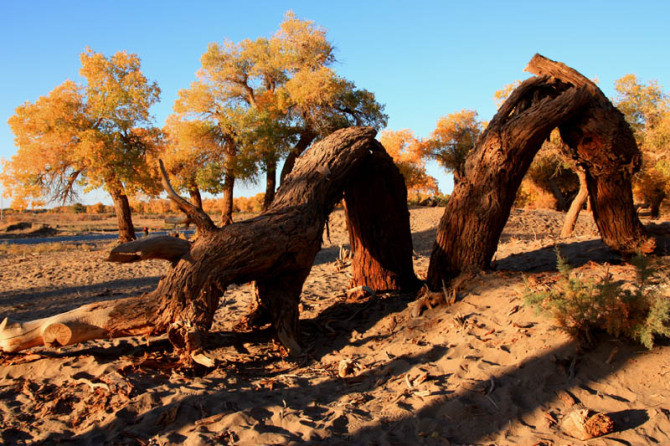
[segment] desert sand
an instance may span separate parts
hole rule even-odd
[[[251,301],[250,284],[230,288],[223,297],[212,331],[209,355],[218,363],[214,369],[181,370],[165,337],[104,340],[52,350],[43,347],[0,357],[0,422],[3,444],[67,443],[84,444],[302,444],[306,443],[384,445],[425,444],[567,445],[583,443],[562,431],[561,424],[568,413],[580,406],[608,414],[615,422],[615,432],[589,441],[589,445],[670,444],[670,342],[662,339],[654,349],[603,335],[592,348],[581,348],[548,318],[523,305],[524,277],[538,288],[550,286],[557,280],[555,247],[557,243],[578,274],[598,278],[609,272],[617,280],[633,281],[634,269],[602,244],[590,214],[581,215],[574,238],[558,239],[563,215],[552,211],[513,211],[494,259],[495,268],[467,282],[453,305],[441,305],[418,314],[413,295],[385,294],[347,302],[348,266],[337,259],[340,246],[349,244],[343,214],[338,210],[330,217],[329,232],[302,293],[301,323],[306,354],[297,358],[283,357],[268,328],[254,332],[234,331]],[[0,315],[25,320],[43,317],[95,301],[134,295],[151,290],[170,267],[165,261],[118,265],[103,261],[112,245],[100,242],[89,252],[69,251],[56,253],[7,255],[0,259]],[[411,213],[417,275],[424,276],[442,208],[416,208]],[[660,271],[670,265],[667,247],[660,246]],[[670,296],[667,277],[658,284],[660,291]]]

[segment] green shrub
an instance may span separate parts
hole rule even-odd
[[[592,342],[592,331],[603,330],[614,336],[630,338],[651,349],[656,336],[670,337],[670,297],[662,294],[658,290],[650,281],[655,272],[650,266],[649,259],[640,254],[631,260],[636,269],[636,280],[632,287],[624,288],[625,283],[613,281],[610,274],[606,273],[600,281],[584,280],[570,272],[573,270],[557,249],[558,267],[561,277],[554,289],[535,293],[526,283],[525,303],[535,307],[538,312],[545,312],[554,316],[559,327],[580,341]]]

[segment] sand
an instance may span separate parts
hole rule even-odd
[[[428,309],[416,317],[412,295],[389,294],[347,303],[348,268],[336,262],[339,246],[349,243],[341,210],[333,214],[330,223],[330,239],[326,239],[303,290],[300,321],[307,354],[298,358],[282,357],[269,328],[251,333],[232,330],[247,310],[251,295],[248,284],[228,289],[215,320],[209,355],[217,360],[215,369],[180,370],[166,338],[127,338],[90,342],[57,350],[42,348],[0,357],[0,423],[3,444],[67,443],[84,444],[369,444],[373,445],[430,444],[562,445],[583,443],[565,434],[559,425],[569,412],[580,406],[608,414],[615,421],[615,432],[587,442],[591,445],[670,444],[670,343],[664,339],[653,350],[603,335],[592,349],[581,348],[550,320],[523,305],[524,275],[539,287],[555,282],[557,276],[554,246],[558,243],[579,274],[599,278],[607,271],[617,279],[631,281],[635,271],[601,243],[590,215],[581,216],[574,238],[559,240],[561,213],[514,210],[495,257],[496,269],[469,281],[453,305]],[[103,262],[110,245],[99,243],[93,251],[11,255],[0,259],[0,314],[26,320],[62,312],[90,302],[148,292],[169,269],[168,262],[157,261],[120,265]],[[411,211],[416,273],[424,276],[442,208],[418,208]],[[670,262],[666,248],[658,260],[666,267]],[[666,281],[659,289],[669,295]]]

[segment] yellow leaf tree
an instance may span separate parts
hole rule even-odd
[[[353,124],[382,127],[388,118],[383,113],[383,107],[376,102],[373,94],[336,75],[330,66],[334,61],[333,48],[326,38],[326,32],[311,21],[301,20],[289,11],[276,34],[268,38],[249,39],[236,43],[227,40],[223,44],[211,43],[201,58],[201,68],[197,74],[198,80],[182,92],[174,108],[178,120],[205,122],[215,132],[224,164],[224,198],[223,221],[231,221],[232,193],[236,178],[248,179],[264,171],[266,179],[265,208],[273,201],[276,186],[277,167],[283,157],[287,157],[281,175],[282,179],[289,173],[296,158],[316,139]]]
[[[439,119],[435,128],[425,145],[427,155],[437,161],[441,166],[454,175],[454,184],[458,183],[465,176],[465,159],[474,146],[483,129],[482,123],[477,120],[477,112],[472,110],[461,110],[461,111],[449,114]]]
[[[659,218],[662,201],[670,194],[670,98],[656,81],[650,81],[644,84],[633,74],[628,74],[615,81],[615,88],[618,94],[615,103],[633,129],[638,146],[642,149],[643,159],[642,167],[635,177],[635,191],[649,204],[652,218]]]
[[[16,154],[5,164],[0,178],[8,193],[20,203],[33,203],[37,200],[65,200],[74,196],[76,183],[82,185],[86,191],[102,187],[110,194],[114,203],[121,242],[135,239],[128,196],[142,190],[149,193],[156,193],[156,183],[147,162],[159,150],[161,135],[157,128],[152,127],[149,109],[159,98],[160,91],[157,85],[147,80],[141,71],[139,56],[121,51],[108,58],[87,48],[81,56],[82,67],[79,74],[87,81],[82,87],[68,80],[34,103],[28,102],[16,109],[16,113],[8,121],[15,136]]]
[[[423,142],[415,137],[413,132],[406,128],[405,130],[395,131],[386,130],[381,132],[380,139],[381,143],[389,154],[405,179],[406,186],[409,193],[434,195],[439,193],[436,180],[431,176],[427,174],[426,170],[424,154],[425,150]]]

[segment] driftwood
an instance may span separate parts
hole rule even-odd
[[[437,290],[462,273],[471,273],[489,267],[518,188],[533,158],[553,128],[559,127],[563,139],[571,149],[571,155],[585,171],[594,217],[604,242],[614,249],[626,254],[653,249],[653,243],[648,239],[633,207],[631,177],[639,166],[640,155],[631,130],[621,114],[595,85],[577,71],[536,54],[525,69],[539,76],[524,81],[508,98],[491,121],[467,159],[464,179],[456,185],[441,220],[431,258],[427,280],[432,289]]]
[[[313,147],[298,160],[293,171],[280,188],[271,207],[256,218],[217,228],[206,214],[176,194],[164,175],[164,186],[171,197],[198,227],[200,235],[185,254],[176,247],[181,259],[153,292],[141,296],[92,304],[52,317],[24,323],[5,321],[0,330],[0,349],[7,352],[16,351],[40,344],[64,345],[96,338],[167,332],[170,340],[177,347],[193,353],[201,347],[204,336],[210,327],[221,296],[229,284],[256,281],[261,303],[268,311],[280,341],[292,351],[300,351],[298,323],[298,301],[303,283],[321,246],[321,239],[327,217],[352,180],[366,176],[373,182],[383,177],[391,191],[385,199],[390,211],[370,213],[358,208],[379,209],[378,204],[368,203],[364,196],[347,202],[348,214],[360,218],[351,227],[371,225],[382,234],[392,234],[397,240],[385,247],[378,235],[366,236],[362,230],[359,245],[379,256],[383,261],[374,265],[374,273],[368,277],[364,272],[370,265],[354,258],[353,267],[356,272],[353,286],[365,286],[375,290],[400,289],[418,284],[412,268],[412,248],[405,189],[399,172],[379,143],[374,140],[375,132],[372,128],[350,128],[335,133]],[[116,255],[156,255],[156,250],[149,254],[140,240],[116,249]],[[372,169],[367,160],[372,157],[381,167]]]

